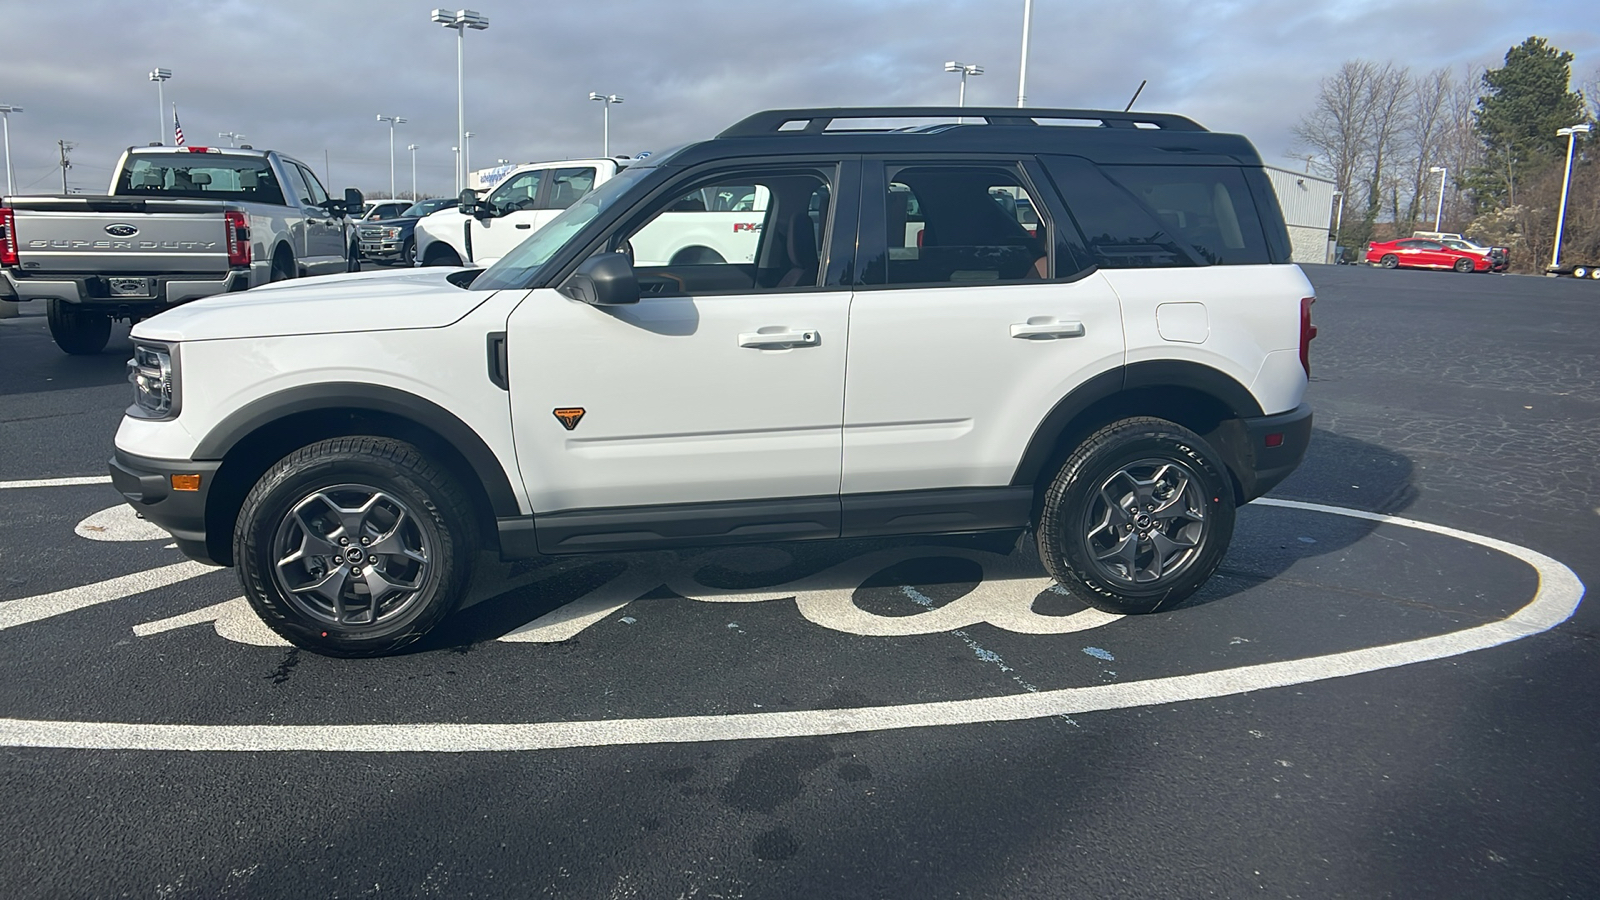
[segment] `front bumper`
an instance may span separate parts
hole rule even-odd
[[[180,550],[191,559],[218,566],[207,549],[206,530],[206,500],[220,462],[200,462],[153,459],[132,455],[118,448],[108,464],[113,484],[142,517],[172,534]],[[173,475],[199,475],[198,491],[174,490],[171,483]]]
[[[1313,420],[1311,406],[1303,403],[1294,410],[1287,413],[1241,420],[1247,437],[1247,448],[1239,476],[1245,503],[1262,496],[1287,478],[1301,464],[1309,445]]]
[[[401,259],[403,250],[404,240],[375,242],[363,241],[359,243],[359,252],[362,257],[369,259]]]

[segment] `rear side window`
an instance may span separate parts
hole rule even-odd
[[[1015,166],[973,163],[969,165],[888,165],[884,200],[887,251],[881,271],[876,265],[868,268],[867,283],[894,285],[936,285],[1013,282],[1048,279],[1049,230]]]
[[[1182,242],[1202,260],[1211,265],[1265,264],[1272,261],[1252,197],[1238,168],[1222,166],[1123,166],[1105,166],[1102,170],[1151,210],[1166,232]]]
[[[557,169],[552,174],[553,182],[548,201],[548,208],[559,209],[566,209],[593,189],[597,171],[592,167]]]
[[[120,175],[115,193],[119,195],[208,199],[284,205],[284,193],[265,158],[257,157],[237,157],[219,154],[185,153],[131,155]]]
[[[1199,263],[1157,219],[1155,215],[1126,189],[1108,179],[1099,168],[1081,157],[1047,156],[1042,161],[1081,231],[1090,256],[1098,266],[1112,269],[1182,267]]]

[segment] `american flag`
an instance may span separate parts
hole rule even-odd
[[[174,103],[174,122],[175,142],[177,146],[185,146],[185,138],[180,122],[179,124],[178,114]]]

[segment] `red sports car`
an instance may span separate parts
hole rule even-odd
[[[1389,268],[1408,267],[1442,269],[1451,269],[1463,273],[1492,271],[1493,264],[1487,254],[1453,248],[1435,240],[1415,238],[1406,238],[1392,241],[1369,243],[1365,259],[1366,263]]]

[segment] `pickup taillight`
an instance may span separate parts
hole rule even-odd
[[[15,234],[15,212],[10,208],[0,206],[0,266],[13,266],[18,264],[18,243]]]
[[[228,263],[230,267],[242,267],[250,265],[251,259],[248,224],[244,213],[240,211],[225,211]]]
[[[1315,297],[1308,297],[1301,300],[1300,309],[1300,335],[1299,350],[1300,360],[1308,378],[1310,374],[1309,353],[1310,342],[1317,336],[1317,328],[1312,322],[1311,308],[1315,301]]]

